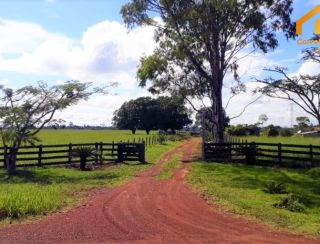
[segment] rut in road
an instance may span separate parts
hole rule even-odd
[[[188,162],[192,157],[192,152],[198,145],[198,140],[189,140],[184,144],[165,154],[158,164],[149,170],[141,174],[128,184],[112,189],[105,189],[92,196],[85,205],[63,213],[57,213],[36,222],[10,226],[0,229],[0,243],[7,243],[139,243],[228,243],[233,242],[242,243],[319,243],[319,240],[307,239],[305,237],[271,231],[267,228],[248,221],[242,218],[219,212],[216,208],[205,201],[183,181],[188,171]],[[154,178],[160,171],[162,164],[169,160],[177,153],[182,153],[181,167],[175,171],[172,179],[160,181]]]

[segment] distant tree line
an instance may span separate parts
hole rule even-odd
[[[155,99],[150,97],[141,97],[137,99],[126,102],[117,110],[114,113],[113,122],[113,126],[118,129],[127,129],[131,130],[134,135],[137,130],[145,130],[148,135],[151,130],[160,130],[167,131],[170,129],[173,131],[181,129],[192,122],[189,118],[189,111],[184,105],[183,101],[179,99],[165,96],[162,96]]]

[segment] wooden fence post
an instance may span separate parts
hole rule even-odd
[[[280,142],[278,145],[278,162],[281,167],[282,165],[282,145]]]
[[[95,163],[98,163],[98,142],[96,142],[95,145]]]
[[[103,162],[103,142],[100,142],[99,155],[99,162],[102,166]]]
[[[122,143],[118,143],[118,147],[117,158],[117,162],[123,162],[124,161],[123,154],[123,144]]]
[[[309,150],[310,154],[310,161],[312,168],[314,166],[313,159],[313,146],[314,145],[310,144],[309,148],[310,152]]]
[[[7,157],[7,153],[8,147],[6,146],[5,145],[3,149],[4,151],[4,159],[3,157],[4,161],[3,160],[4,169],[8,168],[7,167],[7,162],[6,164],[7,160],[6,162]]]
[[[68,150],[69,151],[68,154],[68,163],[71,164],[72,160],[72,143],[69,143]]]
[[[115,144],[113,140],[112,145],[112,150],[111,152],[113,159],[115,155],[114,154],[114,150]]]
[[[41,144],[38,146],[39,151],[38,149],[38,167],[41,167],[42,165],[42,156],[43,148]]]
[[[141,163],[145,163],[145,144],[144,142],[140,144],[139,145],[139,160]]]

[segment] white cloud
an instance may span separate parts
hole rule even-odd
[[[54,33],[50,33],[44,29],[44,28],[37,24],[12,20],[9,20],[0,18],[0,54],[19,54],[31,51],[38,47],[38,45],[48,40],[59,42],[71,41],[71,39],[67,38],[62,35]]]
[[[17,33],[20,29],[24,32],[28,32],[29,39],[22,41],[23,45],[11,45],[9,48],[12,53],[21,53],[17,58],[4,58],[4,55],[0,56],[0,70],[18,72],[27,74],[68,76],[70,79],[100,81],[117,81],[124,87],[130,88],[134,84],[136,68],[142,55],[146,55],[151,53],[155,46],[153,39],[154,28],[150,27],[137,28],[129,32],[124,25],[117,22],[104,21],[89,28],[83,35],[82,39],[78,41],[73,40],[67,37],[51,34],[46,31],[38,25],[15,22]],[[12,35],[7,38],[2,38],[2,42],[9,44],[10,40],[23,39],[19,36]],[[0,55],[8,51],[8,48],[0,48]],[[9,32],[9,24],[4,31]]]

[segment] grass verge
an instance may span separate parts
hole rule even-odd
[[[148,147],[146,153],[147,164],[134,163],[126,163],[116,166],[90,171],[80,171],[76,169],[69,169],[61,167],[55,167],[33,168],[19,171],[17,175],[9,178],[4,171],[0,170],[0,223],[7,223],[17,219],[21,220],[27,217],[44,214],[61,209],[63,207],[73,205],[79,198],[79,192],[92,188],[101,186],[108,187],[120,185],[130,180],[138,173],[150,167],[159,160],[162,155],[167,151],[181,144],[183,142],[168,142],[164,145],[157,145],[152,147]]]
[[[320,169],[318,168],[307,170],[278,169],[254,166],[236,165],[212,163],[195,162],[191,166],[187,180],[195,189],[205,194],[215,203],[222,205],[225,209],[268,224],[275,228],[285,229],[297,233],[316,235],[320,235]],[[292,193],[302,199],[304,207],[303,211],[297,212],[293,212],[285,208],[278,208],[273,205],[280,203]],[[265,188],[271,181],[283,183],[290,194],[271,194],[266,192]]]
[[[178,168],[181,164],[180,163],[181,154],[176,154],[167,162],[162,165],[161,171],[156,177],[156,179],[161,180],[163,180],[171,178],[173,174],[173,171]]]

